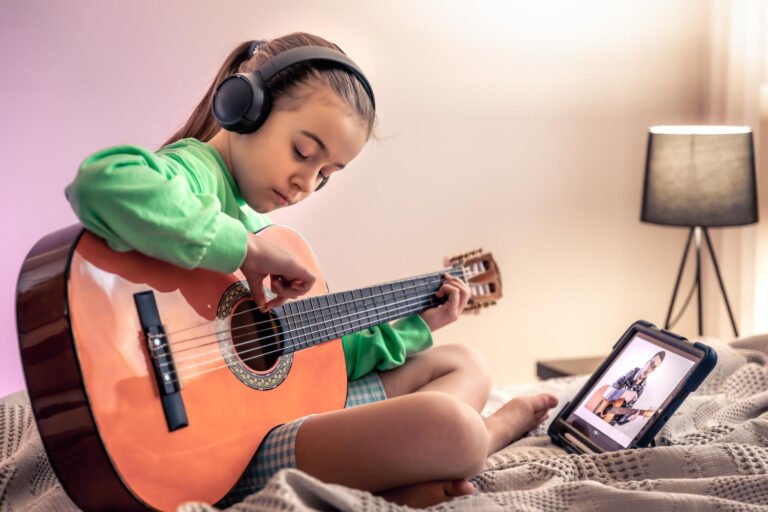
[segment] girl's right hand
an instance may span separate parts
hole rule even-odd
[[[280,306],[289,299],[296,298],[308,292],[314,284],[316,278],[314,274],[301,264],[292,254],[276,245],[254,234],[249,232],[247,254],[240,268],[248,283],[254,300],[261,311],[265,312],[272,308]],[[276,296],[271,301],[267,302],[262,283],[267,274],[271,277],[269,287]]]

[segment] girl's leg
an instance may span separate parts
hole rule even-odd
[[[461,479],[473,476],[481,470],[487,455],[489,438],[483,420],[477,412],[466,404],[444,393],[422,392],[346,409],[310,416],[302,424],[296,438],[295,451],[298,468],[324,481],[375,492],[415,483],[441,479]]]
[[[481,411],[489,396],[491,384],[490,373],[486,362],[479,352],[467,346],[454,344],[433,347],[409,357],[403,365],[390,371],[379,372],[387,397],[423,391],[440,391],[458,398],[471,406],[476,411]],[[550,394],[541,394],[514,398],[484,420],[489,438],[489,455],[502,448],[525,433],[543,420],[548,410],[557,404],[557,398]]]
[[[513,399],[488,418],[483,419],[477,411],[463,402],[443,392],[423,391],[361,406],[310,416],[301,425],[295,441],[296,461],[298,468],[324,481],[375,492],[437,480],[451,480],[471,478],[480,472],[488,456],[535,426],[554,403],[544,394]]]
[[[488,400],[491,386],[490,372],[487,363],[479,352],[468,346],[457,344],[450,344],[432,347],[422,352],[409,356],[404,364],[392,370],[379,373],[388,399],[419,391],[443,391],[463,401],[479,412]]]
[[[556,398],[545,394],[513,399],[488,418],[482,418],[478,413],[487,401],[490,388],[490,377],[486,363],[476,351],[460,345],[443,345],[411,356],[405,364],[393,370],[379,373],[389,400],[309,417],[303,423],[297,436],[295,449],[297,465],[300,469],[326,482],[336,483],[381,494],[392,501],[413,506],[427,506],[457,495],[472,493],[472,485],[465,481],[480,472],[487,457],[534,427],[556,403]]]

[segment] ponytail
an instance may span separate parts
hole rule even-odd
[[[249,52],[252,42],[242,42],[229,54],[203,98],[196,107],[186,123],[162,145],[165,146],[185,138],[195,138],[206,143],[216,134],[220,127],[212,115],[211,108],[212,101],[216,88],[220,82],[232,74],[237,73],[240,65],[250,57]]]
[[[318,36],[301,32],[297,32],[270,40],[261,41],[256,52],[251,55],[252,41],[247,41],[239,44],[227,57],[205,95],[184,125],[165,142],[164,146],[185,138],[195,138],[206,143],[221,129],[211,112],[212,100],[218,85],[230,75],[240,72],[251,72],[259,68],[264,62],[278,54],[289,49],[304,46],[322,46],[344,53],[338,46]],[[277,74],[268,81],[269,90],[273,109],[279,108],[281,98],[288,96],[294,87],[316,78],[328,85],[336,94],[343,101],[367,124],[369,137],[373,134],[376,118],[374,108],[367,93],[357,78],[348,71],[308,62],[296,65]]]

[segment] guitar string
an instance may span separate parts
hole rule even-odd
[[[384,283],[375,286],[385,286],[398,283],[404,283],[408,281],[420,279],[425,279],[443,275],[446,273],[450,273],[456,270],[461,270],[463,275],[467,275],[460,269],[453,268],[441,271],[414,277],[409,279]],[[411,286],[385,292],[379,294],[366,297],[353,298],[351,301],[339,302],[336,304],[347,304],[364,298],[377,297],[415,288]],[[164,337],[168,338],[169,336],[198,327],[207,326],[217,323],[215,321],[204,322],[191,327],[181,329],[168,333],[164,333]],[[178,344],[220,333],[222,332],[214,332],[183,339],[179,340],[169,341],[170,344]],[[259,311],[258,307],[248,309],[228,316],[231,318],[250,312]],[[342,292],[334,292],[337,293],[350,293],[358,290],[350,290]],[[323,307],[305,311],[308,313],[321,309]],[[261,323],[268,323],[272,320],[266,320]],[[304,299],[299,299],[299,301],[311,298]],[[329,296],[334,294],[325,294]],[[453,274],[454,277],[459,277]],[[241,326],[240,328],[247,326]]]
[[[231,364],[225,360],[225,364],[217,366],[193,373],[192,374],[184,375],[178,372],[173,372],[178,376],[168,381],[163,381],[169,383],[175,383],[190,379],[214,371],[225,368],[228,368],[237,364],[237,362]],[[244,359],[240,359],[241,362],[245,362],[264,357],[272,354],[285,352],[283,348],[280,348],[266,353],[255,355]],[[410,312],[420,311],[428,302],[424,302],[420,304],[413,304],[413,306],[418,306],[418,308]],[[300,345],[301,343],[291,345],[290,349]],[[322,337],[312,340],[308,340],[313,342],[322,339]],[[311,345],[300,349],[310,348],[316,345]],[[405,311],[409,311],[406,307]]]
[[[155,335],[156,338],[164,338],[166,341],[161,345],[157,345],[155,348],[159,349],[203,338],[214,336],[232,331],[265,324],[271,324],[273,319],[266,320],[255,322],[236,327],[204,334],[181,340],[169,340],[170,333]],[[384,292],[363,297],[354,298],[326,306],[321,305],[319,307],[285,315],[281,318],[291,318],[316,312],[335,305],[344,305],[358,302],[363,299],[373,299],[389,295],[393,295],[398,292],[413,290],[424,284],[418,283],[412,286],[406,287],[395,290]],[[252,308],[231,315],[227,318],[232,318],[247,312],[258,311],[258,308]],[[442,277],[443,273],[426,274],[433,277],[438,276]],[[215,321],[199,325],[211,325],[217,323]],[[181,352],[190,348],[183,348],[176,352]],[[201,345],[196,345],[190,349],[196,348]],[[434,281],[428,281],[430,285]],[[311,299],[312,297],[298,301]],[[293,304],[296,302],[289,302],[288,304]]]
[[[382,316],[378,313],[373,311],[384,308],[388,308],[394,305],[406,303],[414,300],[419,301],[425,298],[431,298],[435,292],[428,292],[424,295],[418,295],[358,312],[344,312],[349,314],[327,318],[322,318],[320,322],[312,323],[305,326],[280,331],[270,330],[274,333],[268,336],[252,338],[234,343],[232,347],[239,347],[257,341],[262,341],[266,340],[297,331],[310,329],[314,327],[328,331],[328,326],[320,327],[329,323],[331,328],[335,329],[334,321],[341,324],[345,328],[344,319],[350,319],[350,322],[359,321],[361,317],[366,320]],[[176,358],[176,354],[181,351],[172,351],[173,359],[173,363],[179,366],[184,361],[204,356],[210,354],[219,354],[218,347],[213,349],[197,354]],[[203,344],[196,346],[199,348],[211,345],[217,345],[222,341],[234,341],[234,336],[229,338],[219,339]],[[298,334],[297,338],[300,336],[320,334],[321,330]],[[278,340],[274,343],[257,347],[258,348],[265,348],[282,342]],[[396,310],[384,310],[384,315],[396,312]],[[159,363],[160,366],[167,366],[172,363]],[[352,319],[353,315],[358,318]]]

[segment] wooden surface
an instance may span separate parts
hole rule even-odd
[[[536,365],[537,377],[543,380],[558,377],[574,375],[589,374],[593,373],[606,357],[604,356],[594,356],[592,357],[574,358],[545,360],[537,361]]]

